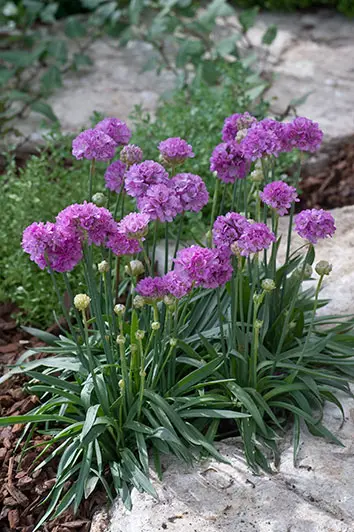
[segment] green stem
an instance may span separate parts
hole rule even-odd
[[[173,258],[175,259],[177,255],[179,247],[181,236],[183,224],[184,217],[184,213],[180,215],[180,219],[179,221],[177,237],[175,246]],[[171,268],[173,271],[175,263],[173,261],[172,264]]]
[[[209,247],[213,246],[212,245],[212,231],[216,215],[216,211],[217,205],[220,186],[220,181],[217,177],[216,180],[213,199],[212,209],[210,222],[210,226],[208,242]]]
[[[158,220],[155,220],[153,237],[153,241],[152,260],[152,269],[151,274],[154,278],[155,272],[155,264],[156,248],[157,242],[158,224]]]
[[[165,226],[165,256],[164,273],[166,274],[168,270],[168,264],[169,246],[169,237],[168,228],[168,224],[166,221]]]
[[[92,199],[93,185],[93,181],[95,173],[95,159],[92,159],[91,161],[89,175],[89,201],[93,200]]]

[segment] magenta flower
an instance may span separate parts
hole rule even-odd
[[[147,160],[139,164],[133,164],[129,169],[126,175],[125,184],[126,192],[131,196],[137,198],[144,196],[148,189],[153,185],[162,184],[168,186],[170,185],[168,174],[164,167],[159,163],[149,160]]]
[[[235,141],[238,131],[252,127],[258,120],[247,112],[242,114],[237,113],[230,116],[225,119],[224,124],[222,131],[222,138],[223,142]]]
[[[169,138],[159,143],[158,148],[160,152],[163,161],[164,161],[171,165],[171,166],[180,164],[188,158],[193,158],[194,154],[192,150],[192,146],[190,145],[184,140],[178,137]]]
[[[243,233],[237,242],[238,247],[241,255],[248,257],[252,253],[256,253],[268,248],[276,239],[274,233],[270,231],[266,224],[262,223],[249,223],[245,228]]]
[[[72,153],[74,157],[79,160],[84,158],[89,160],[94,159],[100,161],[107,161],[113,158],[117,144],[110,136],[106,135],[103,131],[95,129],[88,129],[79,134],[72,142]]]
[[[79,262],[82,258],[82,250],[80,241],[75,234],[68,234],[63,231],[55,224],[49,222],[45,223],[33,223],[25,229],[23,233],[22,246],[25,252],[30,254],[30,259],[36,263],[43,271],[49,264],[51,269],[58,272],[64,272],[71,271]]]
[[[204,248],[194,245],[190,247],[180,250],[174,262],[176,263],[175,271],[182,279],[186,278],[196,286],[202,286],[206,288],[215,288],[222,285],[230,279],[232,274],[232,267],[230,261],[229,255],[222,250],[216,249]]]
[[[121,150],[120,157],[121,161],[127,165],[129,167],[133,165],[141,162],[143,158],[143,152],[139,146],[133,144],[129,144],[129,145],[123,147],[122,152]]]
[[[167,293],[178,299],[180,299],[186,295],[191,291],[193,284],[189,279],[185,277],[180,275],[175,271],[171,271],[162,277]]]
[[[218,178],[227,183],[234,183],[236,179],[243,179],[248,174],[250,167],[249,161],[246,160],[241,145],[236,142],[228,142],[217,145],[214,150],[210,159],[210,170],[217,173]]]
[[[153,220],[158,220],[162,222],[171,222],[177,214],[182,213],[182,205],[176,193],[169,187],[163,184],[156,185],[153,185],[147,190],[145,195],[138,198],[138,207],[141,212],[148,215]]]
[[[309,210],[304,210],[295,216],[295,230],[300,236],[315,245],[319,239],[323,239],[328,237],[332,237],[336,229],[335,221],[332,215],[322,209],[307,209]]]
[[[213,230],[213,240],[216,247],[221,248],[225,245],[228,249],[235,242],[239,240],[245,229],[249,224],[246,218],[240,214],[235,212],[230,212],[225,215],[217,217],[214,223]]]
[[[319,127],[319,124],[305,117],[296,117],[291,123],[285,124],[287,151],[296,148],[302,151],[314,152],[320,147],[323,137],[323,133]]]
[[[183,212],[187,211],[198,212],[208,203],[209,195],[204,182],[200,176],[189,173],[182,173],[176,175],[172,178],[171,183],[180,200]]]
[[[106,170],[104,175],[106,188],[114,192],[119,193],[121,191],[124,179],[124,175],[126,170],[126,166],[122,161],[117,160],[108,166]]]
[[[69,235],[78,236],[81,240],[87,238],[89,244],[93,243],[99,246],[103,244],[115,229],[115,223],[112,214],[105,208],[96,206],[95,204],[85,202],[82,204],[74,204],[67,207],[59,213],[56,219],[58,226]]]
[[[132,134],[126,123],[122,121],[115,118],[105,118],[95,126],[95,130],[100,130],[113,139],[116,145],[124,145],[128,144]]]
[[[246,137],[242,140],[241,145],[245,158],[251,161],[254,161],[266,156],[272,155],[277,157],[284,147],[284,125],[281,123],[271,119],[264,119],[248,130]]]
[[[121,220],[118,225],[120,232],[130,239],[136,239],[142,241],[148,232],[148,226],[150,219],[149,215],[142,213],[130,213]]]
[[[290,208],[293,202],[299,202],[299,201],[296,189],[282,181],[275,181],[265,186],[263,192],[260,192],[260,197],[263,202],[270,207],[277,211],[280,216],[284,216]]]
[[[162,299],[166,295],[168,295],[168,291],[166,287],[164,277],[146,277],[137,283],[136,290],[138,294],[145,298],[152,300],[158,300]]]
[[[115,224],[114,230],[112,230],[110,234],[106,243],[106,247],[112,250],[112,251],[116,256],[133,255],[139,253],[142,249],[139,241],[135,239],[130,239],[124,234],[120,231],[119,224]]]

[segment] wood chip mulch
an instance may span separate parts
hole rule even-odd
[[[323,169],[306,173],[300,185],[302,192],[301,201],[298,205],[299,210],[306,208],[319,208],[330,209],[354,204],[354,142],[349,142],[339,147],[331,155],[328,162]]]
[[[33,463],[43,448],[41,447],[29,450],[21,456],[22,443],[16,448],[23,431],[24,425],[18,424],[0,429],[0,528],[1,532],[17,531],[22,532],[32,532],[47,508],[47,504],[43,502],[55,482],[56,463],[51,462],[41,469],[33,471],[40,462]],[[13,304],[0,304],[0,374],[4,372],[6,365],[13,364],[24,351],[32,347],[39,347],[43,344],[18,328],[12,314],[17,310]],[[81,504],[78,513],[74,516],[72,512],[68,511],[55,520],[44,525],[40,530],[44,532],[89,532],[93,513],[106,504],[106,498],[103,492],[97,489],[89,499]],[[38,396],[29,396],[23,388],[26,382],[26,378],[21,376],[14,376],[0,385],[0,417],[22,415],[34,408],[39,401]],[[30,446],[42,443],[47,437],[34,433]],[[49,332],[57,333],[52,327]]]

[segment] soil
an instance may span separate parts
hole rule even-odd
[[[314,171],[309,170],[304,172],[304,177],[300,185],[302,191],[300,204],[298,204],[298,209],[309,208],[319,208],[330,209],[354,204],[354,142],[350,142],[339,147],[331,156],[328,163],[322,170]]]
[[[10,427],[0,428],[0,532],[10,532],[15,530],[21,532],[32,532],[48,506],[44,501],[55,481],[56,464],[51,462],[41,469],[35,471],[35,467],[39,462],[33,463],[43,447],[31,448],[21,458],[21,451],[24,444],[21,439],[25,425],[17,424]],[[0,373],[4,371],[5,366],[14,363],[25,350],[34,347],[40,347],[45,345],[18,328],[14,316],[16,309],[12,303],[0,304]],[[41,527],[41,532],[89,532],[93,514],[106,503],[105,493],[97,489],[88,500],[82,503],[76,515],[69,511],[64,513],[57,519]],[[38,397],[29,395],[24,388],[27,378],[22,376],[14,376],[0,385],[0,417],[22,415],[34,408],[39,401]],[[47,437],[34,432],[28,447],[43,443]],[[56,334],[55,326],[47,330]],[[37,357],[45,356],[39,353]]]

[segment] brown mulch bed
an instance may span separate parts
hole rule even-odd
[[[311,165],[306,173],[300,185],[302,192],[299,208],[319,208],[330,209],[354,204],[354,142],[350,142],[341,146],[331,154],[328,163],[325,164],[324,168],[318,171],[311,171]]]
[[[10,427],[0,428],[0,528],[1,532],[10,532],[15,530],[21,532],[32,532],[46,510],[47,504],[43,502],[55,482],[55,474],[56,464],[52,462],[38,471],[34,471],[35,467],[39,462],[33,462],[43,448],[30,449],[21,457],[22,442],[16,450],[16,445],[21,437],[24,426],[19,424]],[[0,375],[7,364],[13,364],[24,351],[32,347],[39,347],[44,344],[31,337],[16,326],[16,320],[12,317],[17,308],[11,304],[0,304]],[[83,502],[75,516],[69,510],[53,521],[40,528],[44,532],[86,532],[90,530],[92,516],[98,508],[102,508],[106,501],[105,494],[98,489],[88,500]],[[22,376],[13,376],[0,386],[0,417],[22,415],[34,408],[39,401],[38,397],[28,395],[24,389],[26,378]],[[47,437],[34,433],[30,446],[42,443]],[[58,332],[51,327],[50,331],[55,334]]]

